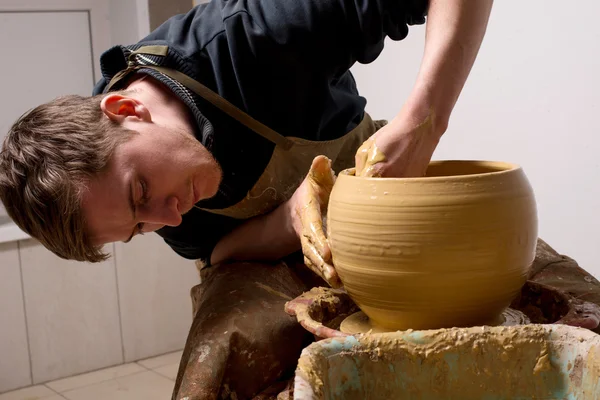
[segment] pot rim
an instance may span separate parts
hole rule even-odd
[[[446,160],[435,160],[430,162],[429,166],[448,164],[465,164],[476,165],[480,167],[486,167],[495,170],[488,172],[472,173],[468,174],[435,176],[403,177],[357,177],[354,175],[355,171],[355,167],[345,169],[339,172],[339,176],[343,176],[351,178],[357,178],[362,180],[407,182],[423,182],[457,180],[496,176],[512,173],[516,171],[522,170],[522,166],[518,164],[511,162],[488,160],[473,159],[473,160],[448,159]]]

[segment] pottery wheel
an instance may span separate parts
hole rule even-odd
[[[373,325],[368,317],[361,310],[349,316],[343,320],[340,326],[340,331],[347,334],[372,333],[384,333],[389,331]],[[489,326],[512,326],[529,324],[530,322],[529,318],[523,313],[517,310],[510,308],[504,310],[501,316],[501,323],[488,325]]]

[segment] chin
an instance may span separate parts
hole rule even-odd
[[[207,199],[213,198],[218,192],[220,186],[220,182],[214,185],[214,190],[210,191],[212,192],[207,193]]]
[[[209,199],[213,197],[218,193],[222,179],[222,175],[219,169],[219,171],[218,175],[217,173],[213,182],[211,182],[211,186],[207,185],[205,196],[206,196],[205,199]]]

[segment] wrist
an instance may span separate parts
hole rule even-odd
[[[446,132],[454,102],[444,97],[430,88],[423,86],[421,87],[416,87],[411,94],[404,105],[398,117],[411,121],[417,126],[427,123],[431,124],[431,132],[438,140]]]
[[[290,199],[285,202],[280,206],[280,210],[282,214],[283,218],[283,227],[287,236],[296,238],[296,239],[300,240],[301,225],[298,219],[295,204],[296,204],[295,199],[296,195],[294,194]]]

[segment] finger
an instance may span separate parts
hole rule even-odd
[[[324,276],[331,287],[337,289],[342,287],[343,286],[338,274],[333,265],[329,264],[330,263],[325,263],[322,268]]]
[[[317,249],[326,262],[331,259],[331,254],[323,225],[323,213],[327,208],[330,196],[335,180],[335,175],[331,167],[331,161],[327,158],[323,156],[319,156],[314,159],[309,173],[308,180],[309,184],[306,190],[305,206],[301,211],[300,219],[303,229],[303,235],[308,236],[311,243],[315,245]]]
[[[308,176],[308,180],[313,188],[320,194],[327,196],[320,199],[326,204],[327,202],[335,181],[335,174],[331,166],[332,165],[331,160],[324,156],[317,156],[313,161]]]
[[[321,268],[314,264],[312,260],[305,256],[304,261],[306,266],[318,275],[334,289],[338,289],[343,286],[340,279],[332,265],[327,264],[323,264],[325,268]]]
[[[593,330],[598,328],[600,324],[600,321],[596,318],[588,316],[579,317],[571,318],[562,321],[563,324],[576,327]]]
[[[315,246],[320,255],[325,261],[329,261],[331,257],[331,254],[328,241],[323,228],[323,220],[321,211],[321,207],[318,203],[317,199],[313,196],[308,201],[300,216],[303,230],[302,235],[307,238],[311,244]]]
[[[381,177],[383,164],[387,162],[387,158],[381,149],[377,145],[376,141],[374,139],[370,145],[367,152],[366,157],[365,165],[364,165],[360,176],[365,177]]]
[[[373,141],[373,137],[368,138],[359,148],[356,153],[355,158],[355,176],[361,176],[364,168],[366,164],[369,148],[370,148]]]
[[[321,255],[314,245],[310,241],[309,237],[304,236],[301,240],[302,248],[306,265],[323,279],[331,286],[335,288],[342,287],[341,282],[334,267],[323,259]]]
[[[318,268],[316,266],[310,258],[305,255],[304,258],[304,263],[307,267],[324,280],[327,281],[321,270]]]

